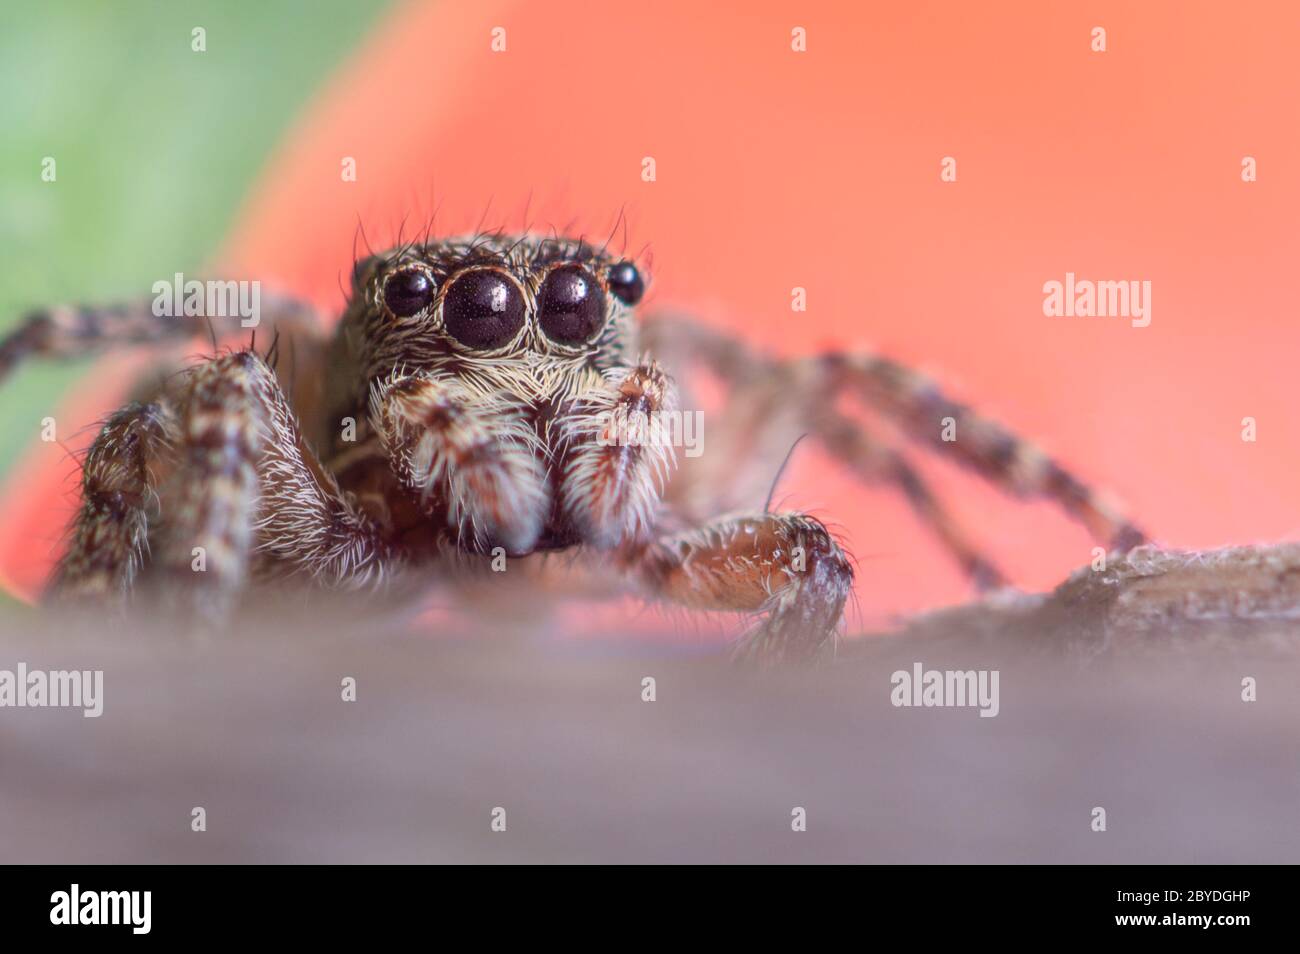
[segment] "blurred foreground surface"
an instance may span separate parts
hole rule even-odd
[[[1296,862],[1299,858],[1300,659],[1282,643],[1245,641],[1236,648],[1081,656],[1056,650],[1050,630],[1033,634],[1033,652],[1019,639],[963,639],[959,631],[861,641],[846,647],[833,667],[762,674],[736,670],[720,655],[686,657],[646,643],[494,635],[448,638],[337,618],[288,632],[274,622],[200,640],[165,632],[50,631],[43,616],[0,619],[0,668],[104,669],[104,714],[89,720],[79,710],[0,708],[0,862]],[[894,708],[890,674],[916,662],[928,669],[1000,669],[1000,713],[983,719],[974,708]],[[1258,681],[1258,702],[1241,701],[1241,682],[1249,675]],[[207,809],[207,832],[189,830],[194,806]],[[1089,830],[1094,806],[1106,808],[1108,831]],[[791,832],[791,809],[807,810],[807,832]],[[341,701],[341,680],[357,680],[357,702]],[[491,812],[506,808],[507,832],[490,831]],[[657,702],[640,701],[645,676],[656,679]]]

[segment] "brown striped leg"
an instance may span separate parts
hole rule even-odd
[[[561,415],[559,442],[562,476],[559,491],[561,511],[566,523],[573,527],[578,539],[604,549],[643,537],[653,525],[665,482],[675,459],[667,415],[677,409],[673,383],[654,361],[647,361],[634,368],[619,368],[579,396]]]
[[[168,505],[161,558],[170,584],[207,619],[223,619],[247,582],[254,550],[273,572],[302,575],[331,585],[362,585],[382,575],[389,555],[372,528],[345,498],[302,441],[291,410],[265,360],[249,350],[217,358],[193,370],[184,390],[177,446],[177,468],[163,496]]]
[[[56,567],[45,597],[53,603],[122,602],[129,598],[146,551],[148,535],[148,505],[157,488],[159,462],[174,435],[172,414],[163,404],[129,404],[110,417],[90,447],[82,466],[82,504],[72,524],[68,549]]]
[[[812,359],[777,360],[749,350],[724,333],[676,316],[647,322],[645,339],[656,349],[701,362],[721,376],[734,391],[737,404],[743,405],[737,425],[726,430],[740,433],[720,455],[713,455],[712,470],[698,469],[694,485],[697,495],[724,484],[717,470],[724,462],[734,469],[754,471],[737,463],[737,451],[752,450],[764,453],[768,470],[777,467],[772,455],[782,443],[786,448],[801,433],[816,433],[826,441],[825,426],[840,393],[847,390],[897,423],[908,437],[951,456],[1012,495],[1023,498],[1041,497],[1053,500],[1114,549],[1127,550],[1145,541],[1144,534],[1068,471],[1001,426],[942,396],[926,379],[890,361],[870,355],[834,354]],[[864,435],[839,449],[827,443],[829,451],[852,465],[862,477],[890,480],[900,487],[976,580],[987,569],[941,513],[909,467],[860,465],[881,454],[863,447],[870,440]],[[837,441],[846,442],[847,434],[844,424],[832,426]],[[945,418],[952,418],[954,440],[945,440]],[[691,486],[679,490],[691,513]],[[758,430],[766,429],[777,436],[764,438]],[[711,438],[710,447],[716,449],[719,441]]]
[[[476,395],[461,382],[419,375],[395,376],[373,386],[370,401],[371,423],[401,485],[420,496],[427,513],[448,513],[459,546],[484,550],[499,543],[512,553],[528,552],[537,540],[548,514],[549,487],[544,450],[534,428],[520,417],[516,407],[491,395]]]
[[[1052,500],[1087,527],[1094,537],[1123,552],[1147,541],[1144,533],[1060,464],[1001,425],[946,397],[931,381],[905,367],[878,356],[833,353],[804,363],[824,369],[830,392],[848,388],[865,402],[899,423],[909,437],[950,456],[1010,494],[1022,498],[1041,498]],[[951,423],[951,440],[945,440],[945,422]]]
[[[883,481],[893,484],[904,494],[918,516],[945,547],[972,582],[981,590],[994,589],[1004,585],[1006,581],[998,567],[972,543],[911,464],[894,449],[876,441],[856,422],[828,409],[817,414],[812,424],[815,433],[829,452],[864,481],[873,483]]]
[[[784,459],[799,438],[814,431],[813,416],[835,405],[817,390],[822,378],[796,379],[794,366],[757,352],[732,335],[680,316],[666,315],[649,318],[641,329],[643,345],[675,370],[698,365],[716,374],[727,389],[722,411],[709,419],[704,454],[684,460],[666,495],[671,507],[696,523],[718,514],[763,506]]]
[[[152,298],[99,306],[55,306],[30,312],[7,334],[0,338],[0,384],[8,377],[20,363],[31,357],[66,359],[90,356],[115,347],[147,345],[157,346],[176,345],[212,334],[219,339],[234,336],[246,341],[255,330],[259,340],[270,344],[278,331],[313,337],[322,335],[322,326],[312,307],[296,299],[271,294],[261,296],[260,320],[256,328],[244,328],[237,317],[155,316]]]
[[[651,323],[653,345],[661,352],[701,361],[733,387],[724,419],[710,430],[706,458],[685,464],[680,482],[670,490],[675,506],[698,520],[706,514],[751,505],[769,491],[782,459],[802,434],[817,437],[829,453],[867,483],[891,483],[901,491],[917,513],[976,586],[982,589],[998,587],[1005,581],[994,563],[972,544],[911,464],[895,449],[873,437],[863,426],[834,410],[833,396],[818,392],[825,376],[804,364],[781,363],[761,356],[719,332],[680,318]]]
[[[809,660],[833,650],[835,634],[853,583],[853,567],[830,533],[817,519],[798,513],[753,513],[719,518],[699,528],[657,541],[638,552],[637,571],[650,593],[688,608],[759,613],[766,615],[740,642],[735,653],[741,660],[762,664]]]

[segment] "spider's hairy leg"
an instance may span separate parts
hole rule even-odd
[[[1051,500],[1086,526],[1093,536],[1115,550],[1126,551],[1146,542],[1146,535],[1086,484],[1033,445],[1000,424],[947,397],[926,377],[886,358],[865,354],[831,353],[805,362],[826,372],[832,392],[844,387],[903,426],[908,436],[954,458],[1007,493],[1020,498],[1041,498]],[[956,439],[944,440],[944,419],[952,421]]]
[[[252,351],[241,351],[212,360],[192,370],[181,403],[174,473],[163,493],[168,506],[161,557],[171,583],[177,584],[182,598],[209,620],[224,618],[248,580],[254,548],[273,572],[302,574],[329,584],[360,584],[381,575],[388,553],[373,529],[355,510],[302,441],[295,418],[268,364]]]
[[[688,608],[762,613],[766,615],[739,643],[735,654],[741,659],[763,665],[813,659],[833,648],[836,631],[853,584],[853,566],[829,531],[817,519],[801,513],[751,513],[721,517],[697,529],[662,538],[635,552],[637,573],[650,593]]]
[[[974,545],[903,454],[871,434],[862,424],[836,411],[832,399],[816,390],[823,377],[816,368],[769,359],[722,333],[679,318],[651,322],[647,327],[655,346],[683,361],[700,360],[734,388],[721,421],[712,429],[709,454],[690,462],[670,489],[673,505],[698,521],[712,514],[754,505],[770,488],[782,460],[802,434],[815,436],[830,454],[866,482],[891,484],[903,494],[920,520],[930,529],[970,580],[981,590],[1001,586],[1005,579],[994,562]]]
[[[608,373],[598,385],[581,393],[563,419],[559,441],[563,457],[560,499],[563,516],[585,541],[603,549],[642,537],[652,527],[668,473],[674,462],[674,452],[664,428],[664,416],[677,410],[674,383],[655,362],[647,360],[632,368],[620,368]]]
[[[126,405],[110,417],[90,447],[82,468],[82,504],[72,523],[69,548],[56,567],[46,594],[48,601],[64,603],[97,602],[123,602],[130,595],[147,546],[149,497],[157,492],[160,461],[174,436],[174,423],[170,410],[160,403]]]
[[[816,414],[812,422],[814,431],[829,453],[865,481],[871,483],[885,481],[900,489],[918,517],[934,534],[971,581],[981,590],[995,589],[1004,585],[1006,580],[996,564],[971,542],[952,516],[935,496],[926,482],[905,457],[892,448],[874,439],[854,421],[834,411],[824,410]]]
[[[533,426],[520,415],[517,404],[500,395],[478,393],[457,380],[435,378],[423,373],[394,375],[371,386],[370,419],[400,483],[418,496],[428,512],[444,511],[463,542],[483,550],[498,543],[511,553],[527,553],[540,536],[548,513],[550,492],[545,450]]]
[[[941,395],[926,378],[886,359],[871,354],[834,353],[815,358],[781,360],[755,352],[725,333],[677,316],[668,316],[646,322],[645,337],[666,354],[674,350],[681,360],[701,362],[747,398],[750,410],[736,428],[745,431],[746,450],[765,445],[755,429],[787,427],[780,436],[786,447],[798,433],[815,433],[832,454],[851,466],[863,479],[890,481],[901,489],[915,508],[978,583],[992,569],[987,560],[980,560],[898,452],[876,444],[857,424],[833,411],[839,394],[846,390],[902,427],[906,436],[951,456],[1013,496],[1052,498],[1114,549],[1128,550],[1146,540],[1141,531],[1060,465],[1000,425]],[[943,441],[945,417],[953,418],[956,440]],[[689,504],[690,485],[681,489]],[[706,483],[722,483],[704,474]]]
[[[27,313],[8,334],[0,338],[0,384],[10,375],[20,363],[32,357],[71,359],[94,355],[111,348],[126,346],[176,346],[210,333],[219,337],[237,333],[246,338],[250,332],[237,320],[225,317],[207,319],[191,316],[160,316],[154,313],[153,298],[112,304],[84,306],[61,305],[40,309]],[[257,331],[270,341],[277,331],[314,336],[320,336],[322,326],[310,305],[293,298],[276,295],[262,296]]]

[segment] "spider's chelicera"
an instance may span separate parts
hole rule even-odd
[[[51,599],[125,602],[138,592],[160,591],[212,617],[227,615],[250,589],[273,589],[294,579],[329,588],[374,589],[394,580],[450,579],[439,568],[506,558],[533,561],[550,551],[567,550],[614,587],[695,609],[757,613],[740,651],[765,661],[815,656],[831,646],[854,578],[849,558],[822,522],[806,513],[769,511],[770,482],[794,440],[809,433],[858,476],[898,487],[968,574],[983,586],[1000,582],[998,571],[960,532],[903,454],[842,409],[845,392],[922,444],[947,453],[1015,494],[1053,498],[1116,548],[1129,548],[1143,537],[1068,472],[1004,429],[943,396],[923,378],[878,356],[842,353],[779,361],[704,326],[679,318],[638,319],[646,279],[636,264],[577,240],[497,234],[404,246],[357,262],[348,307],[331,335],[310,308],[289,299],[263,299],[262,320],[277,342],[265,356],[248,346],[161,377],[108,419],[84,458],[81,505],[50,587]],[[149,344],[179,357],[204,324],[158,316],[144,303],[105,308],[61,307],[35,312],[0,344],[0,377],[27,355],[73,356],[109,345]],[[675,412],[678,401],[673,377],[702,364],[731,388],[728,407],[711,418],[708,452],[675,470],[673,448],[662,441],[610,440],[610,428]],[[957,440],[940,439],[946,420],[955,422]]]

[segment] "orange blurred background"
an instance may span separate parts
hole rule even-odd
[[[1160,543],[1191,547],[1289,538],[1300,528],[1300,497],[1290,480],[1300,455],[1290,362],[1299,342],[1293,285],[1299,251],[1300,15],[1293,4],[1107,3],[607,3],[483,1],[399,4],[338,72],[268,164],[218,259],[221,273],[284,285],[338,312],[359,221],[373,247],[424,230],[435,210],[437,234],[526,224],[606,238],[622,213],[629,225],[628,249],[653,265],[648,307],[684,308],[774,350],[796,355],[832,347],[871,347],[926,370],[956,396],[1001,419],[1117,498]],[[805,445],[782,480],[780,500],[840,523],[859,561],[860,624],[970,596],[969,587],[895,492],[858,486]],[[962,522],[1022,586],[1045,589],[1091,558],[1091,539],[1048,504],[1017,504],[940,461],[923,467]],[[1085,278],[1152,282],[1152,322],[1043,316],[1043,284],[1069,272]],[[791,312],[792,287],[807,288],[808,312]],[[1241,180],[1244,156],[1258,160],[1258,182]],[[940,181],[940,161],[955,158],[957,182]],[[792,28],[806,28],[807,52],[791,50]],[[1242,441],[1242,418],[1258,421],[1258,441]],[[1106,28],[1107,51],[1092,51],[1092,28]],[[357,181],[341,180],[342,158],[356,159]],[[657,181],[640,178],[645,156],[656,159]],[[492,51],[493,27],[505,28],[506,50]],[[33,567],[9,573],[39,579]]]

